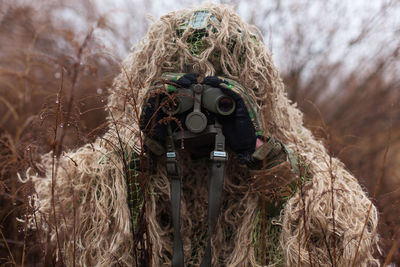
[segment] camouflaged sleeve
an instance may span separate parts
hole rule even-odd
[[[250,169],[269,169],[274,167],[284,162],[289,161],[293,172],[298,173],[297,159],[293,152],[287,147],[283,144],[272,137],[266,137],[263,145],[262,145],[254,152],[252,156],[253,157],[253,161],[249,166]]]

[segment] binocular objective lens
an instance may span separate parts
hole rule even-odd
[[[231,114],[233,111],[235,107],[235,104],[232,98],[224,96],[225,97],[221,97],[218,102],[218,107],[219,111],[227,115]]]

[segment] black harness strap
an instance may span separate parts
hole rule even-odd
[[[171,202],[172,216],[174,231],[173,250],[172,267],[184,267],[184,258],[183,245],[181,237],[180,228],[180,213],[181,191],[181,179],[178,168],[177,161],[176,153],[173,139],[171,127],[168,123],[168,135],[166,139],[167,150],[166,157],[167,155],[166,164],[168,177],[172,178],[171,179]]]

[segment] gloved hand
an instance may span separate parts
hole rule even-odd
[[[227,144],[232,150],[238,154],[240,163],[246,163],[251,160],[256,147],[256,142],[257,138],[255,129],[246,106],[241,96],[229,89],[229,83],[215,76],[209,76],[204,79],[203,83],[220,89],[225,94],[233,99],[236,103],[236,110],[230,115],[226,116],[220,115],[216,115],[218,120],[221,124],[222,128]]]
[[[158,141],[163,141],[167,135],[167,128],[165,124],[161,121],[169,115],[165,114],[160,107],[160,102],[162,98],[163,94],[154,94],[156,90],[168,92],[172,92],[177,88],[189,88],[193,84],[197,84],[197,76],[191,73],[187,74],[183,73],[164,73],[154,84],[148,91],[149,98],[143,107],[142,112],[140,119],[140,128],[146,135],[148,137]],[[173,116],[179,120],[179,114]]]

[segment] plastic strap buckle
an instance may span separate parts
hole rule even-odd
[[[166,142],[167,146],[166,159],[166,168],[168,176],[172,178],[173,179],[180,179],[177,161],[177,157],[174,144],[172,135],[172,131],[170,126],[168,123],[168,134]]]
[[[212,151],[210,155],[210,159],[214,161],[227,161],[228,157],[227,152],[223,151],[213,150],[215,151]]]
[[[176,152],[172,152],[167,152],[166,154],[167,160],[166,158],[167,175],[174,179],[178,179],[179,177],[177,163]]]
[[[215,129],[217,130],[217,134],[215,136],[215,149],[210,154],[210,159],[214,161],[223,162],[227,161],[228,160],[228,156],[226,151],[225,150],[225,138],[223,134],[222,133],[222,127],[216,120],[215,125]]]

